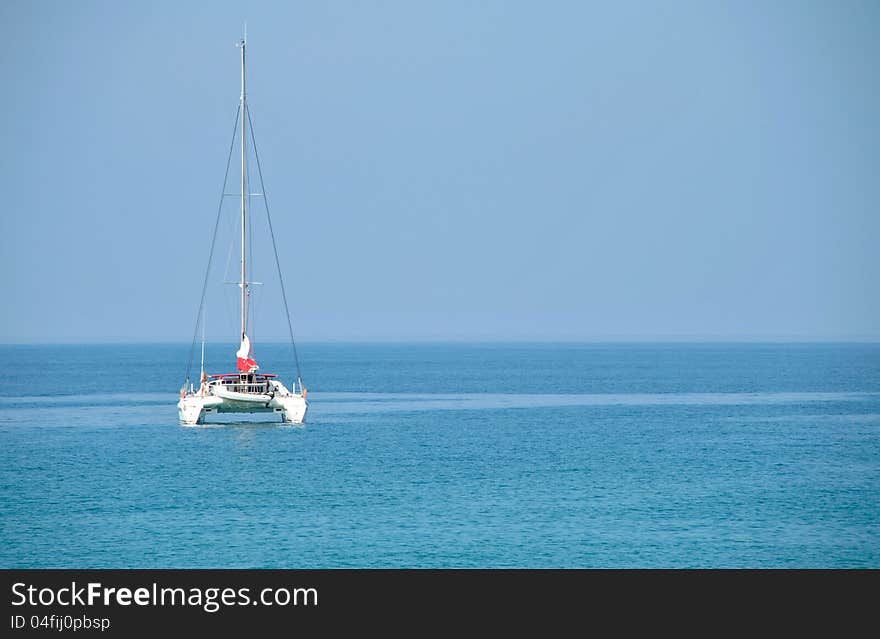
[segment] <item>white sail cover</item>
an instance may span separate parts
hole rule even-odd
[[[236,352],[237,358],[237,364],[238,370],[242,372],[251,373],[259,369],[259,367],[256,362],[251,356],[251,347],[250,340],[245,333],[242,340],[240,349]]]

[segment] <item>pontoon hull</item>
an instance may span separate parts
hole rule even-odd
[[[300,395],[293,395],[286,396],[278,396],[269,398],[265,401],[266,397],[255,398],[235,399],[210,395],[188,395],[178,401],[179,417],[181,422],[188,425],[203,424],[208,416],[214,414],[237,413],[271,413],[280,414],[282,421],[288,423],[300,424],[304,422],[308,406],[307,401]]]

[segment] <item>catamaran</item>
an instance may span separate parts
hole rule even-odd
[[[246,98],[246,38],[237,43],[241,53],[241,95],[227,165],[227,176],[235,138],[240,122],[241,172],[241,230],[240,277],[236,284],[240,289],[240,345],[236,354],[237,372],[224,374],[206,374],[204,366],[205,340],[203,319],[206,293],[219,223],[222,200],[226,190],[225,180],[208,263],[184,385],[181,389],[178,405],[180,421],[187,425],[203,424],[210,414],[233,413],[269,413],[280,414],[282,422],[304,423],[308,405],[306,400],[307,390],[303,385],[277,249],[271,223],[262,174]],[[260,195],[265,203],[283,301],[297,375],[291,389],[284,385],[277,375],[262,372],[254,357],[253,346],[247,334],[248,330],[250,286],[257,283],[248,281],[248,258],[247,243],[249,195]],[[248,194],[247,151],[248,129],[256,156],[261,194]],[[199,387],[189,380],[197,334],[202,327],[202,361]]]

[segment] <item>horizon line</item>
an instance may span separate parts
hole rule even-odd
[[[650,344],[829,344],[833,343],[868,344],[880,344],[880,336],[821,336],[809,337],[787,336],[755,336],[745,337],[715,336],[697,337],[647,336],[629,337],[625,336],[581,338],[424,338],[379,339],[375,338],[333,338],[296,340],[297,345],[359,344],[395,345],[444,344]],[[137,339],[127,338],[98,340],[85,338],[79,339],[0,341],[0,346],[126,345],[189,345],[201,342],[169,339]],[[268,345],[291,345],[288,339],[267,339],[258,343]],[[227,340],[207,340],[206,344],[216,345],[228,343],[234,345]]]

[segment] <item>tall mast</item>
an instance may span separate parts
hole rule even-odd
[[[241,276],[240,286],[241,290],[241,338],[244,339],[246,330],[247,306],[246,251],[246,128],[245,124],[246,120],[245,61],[245,54],[246,40],[242,39],[238,44],[241,51],[241,87],[240,110],[241,132]]]

